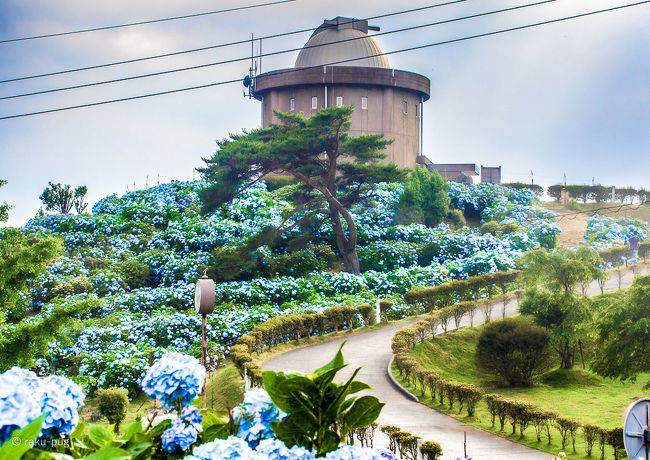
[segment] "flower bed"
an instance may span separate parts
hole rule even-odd
[[[206,185],[200,182],[174,182],[123,195],[106,197],[94,205],[92,215],[65,215],[36,217],[24,229],[33,235],[59,234],[65,241],[66,254],[33,282],[28,296],[37,321],[40,314],[87,297],[99,299],[98,306],[68,333],[69,338],[52,344],[36,361],[43,372],[55,368],[63,371],[90,389],[117,384],[135,393],[147,363],[168,351],[196,352],[200,321],[193,311],[194,282],[202,273],[202,267],[215,264],[211,250],[239,245],[268,225],[277,224],[288,203],[268,192],[263,181],[247,190],[226,208],[206,216],[200,215],[199,191]],[[352,209],[358,227],[360,260],[364,271],[361,276],[317,270],[298,277],[289,267],[281,275],[270,278],[251,272],[245,280],[216,283],[217,310],[208,319],[208,340],[221,357],[236,339],[271,317],[296,313],[319,313],[338,305],[374,304],[379,298],[392,301],[395,318],[407,311],[402,296],[413,287],[438,285],[448,280],[513,269],[516,261],[526,250],[552,244],[558,232],[553,216],[537,207],[533,193],[492,185],[450,184],[450,197],[457,208],[474,211],[483,220],[518,224],[521,231],[495,235],[468,227],[453,231],[444,223],[433,229],[420,225],[396,225],[395,216],[403,184],[395,183],[379,185],[376,198]],[[332,231],[326,223],[315,232],[315,244],[331,244]],[[258,249],[258,258],[266,264],[274,256],[269,246]],[[302,249],[301,261],[316,260],[316,246]],[[287,250],[284,238],[274,254],[279,257]]]
[[[610,217],[595,215],[589,217],[585,236],[586,243],[592,248],[597,249],[607,249],[616,246],[626,245],[633,232],[638,232],[639,239],[643,241],[648,239],[648,223],[640,220],[641,219],[625,218],[615,219]]]

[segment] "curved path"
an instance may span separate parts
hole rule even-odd
[[[518,444],[480,430],[434,410],[409,398],[392,383],[387,374],[387,368],[392,356],[391,343],[394,333],[406,325],[402,323],[371,331],[353,334],[324,343],[291,351],[269,360],[262,365],[265,370],[295,370],[305,372],[310,372],[326,363],[331,359],[342,342],[348,340],[343,350],[345,361],[351,365],[339,373],[337,380],[347,379],[355,368],[363,366],[357,378],[373,387],[369,394],[373,394],[386,404],[378,420],[379,425],[395,425],[424,439],[439,442],[443,449],[443,459],[455,459],[464,457],[463,443],[464,433],[467,433],[467,454],[479,460],[493,459],[498,460],[514,457],[527,460],[550,460],[550,454]],[[516,312],[517,302],[513,299],[507,305],[506,314],[510,315]],[[378,430],[376,438],[378,448],[388,444]],[[618,280],[612,279],[606,285],[607,290],[618,288]],[[622,286],[628,286],[632,279],[631,273],[627,273],[623,280]],[[493,309],[493,318],[501,315],[501,302]],[[591,285],[587,293],[594,294],[600,292],[596,285]],[[478,312],[474,319],[475,325],[483,321],[482,313]],[[461,325],[468,322],[466,317]]]

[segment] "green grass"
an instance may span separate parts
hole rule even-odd
[[[120,430],[122,434],[127,427],[136,420],[140,419],[154,407],[154,401],[148,398],[145,394],[141,394],[129,403],[125,419],[120,426]],[[85,423],[99,425],[105,427],[111,426],[105,417],[98,420],[92,420],[92,414],[98,411],[95,398],[88,398],[86,400],[80,416],[81,420]]]
[[[206,406],[220,413],[226,413],[228,408],[232,408],[236,406],[243,400],[244,392],[244,382],[234,364],[229,361],[226,366],[211,374],[206,385]]]
[[[647,392],[641,388],[650,378],[650,374],[641,374],[635,383],[615,381],[598,376],[578,366],[570,370],[556,369],[542,376],[534,386],[529,388],[499,388],[494,378],[477,368],[474,361],[474,351],[480,327],[466,328],[440,336],[417,345],[410,354],[424,367],[434,370],[447,380],[470,383],[479,387],[485,392],[500,394],[508,398],[526,401],[546,410],[552,411],[585,424],[594,424],[608,429],[622,425],[622,413],[629,404],[639,397],[647,396]],[[480,402],[475,417],[470,418],[458,413],[456,409],[449,411],[448,406],[432,401],[428,392],[421,398],[421,389],[408,385],[400,378],[397,369],[393,365],[393,375],[425,404],[481,429],[529,446],[554,454],[564,449],[573,458],[586,458],[582,433],[578,434],[576,441],[576,454],[572,452],[570,444],[561,449],[559,433],[554,432],[551,446],[543,439],[538,443],[533,427],[528,428],[523,439],[517,435],[511,436],[509,427],[503,432],[491,427],[490,416],[484,403]],[[606,458],[613,458],[612,447],[606,446]],[[600,452],[596,444],[591,458],[599,458]]]

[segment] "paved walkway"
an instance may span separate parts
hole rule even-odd
[[[525,460],[550,459],[550,454],[515,443],[480,430],[434,410],[409,398],[397,389],[387,376],[387,367],[392,357],[391,344],[393,335],[406,324],[399,324],[368,332],[353,334],[346,338],[341,338],[324,343],[287,352],[264,363],[263,368],[267,370],[295,370],[305,372],[310,372],[328,362],[334,355],[343,340],[348,340],[343,350],[346,362],[351,364],[337,375],[339,381],[346,379],[356,367],[364,366],[357,378],[373,387],[372,393],[386,404],[378,420],[379,425],[395,425],[424,439],[439,442],[443,449],[443,460],[462,458],[464,433],[467,433],[467,454],[479,460],[501,460],[514,457]],[[517,303],[514,298],[507,305],[506,314],[510,315],[516,312]],[[382,448],[387,442],[378,430],[375,445]],[[606,285],[607,290],[618,289],[618,279],[611,279]],[[627,273],[623,279],[622,286],[630,286],[632,279],[631,273]],[[600,290],[595,283],[587,289],[589,294],[599,294]],[[501,302],[493,310],[493,318],[501,316]],[[482,312],[477,312],[473,323],[478,324],[483,321]],[[468,324],[468,319],[464,318],[460,326]]]

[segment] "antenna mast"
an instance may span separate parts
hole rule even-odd
[[[245,97],[252,98],[254,89],[255,79],[257,72],[257,61],[255,58],[254,43],[255,41],[253,32],[251,34],[251,63],[249,68],[249,72],[243,79],[243,85],[245,88],[243,95]],[[261,39],[260,41],[260,48],[261,46]],[[261,49],[260,52],[261,55]],[[261,61],[260,64],[261,67]]]

